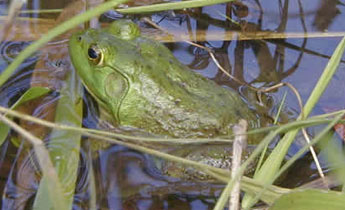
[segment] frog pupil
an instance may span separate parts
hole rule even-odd
[[[88,56],[92,59],[97,59],[99,54],[98,53],[97,51],[92,48],[89,48],[88,51]]]

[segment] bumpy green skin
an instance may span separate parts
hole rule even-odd
[[[236,123],[242,118],[255,123],[257,118],[236,93],[224,88],[194,72],[179,62],[163,44],[147,38],[141,37],[138,27],[131,21],[114,21],[110,27],[98,30],[90,29],[71,36],[69,44],[70,56],[73,64],[88,91],[96,98],[100,105],[110,113],[117,125],[121,126],[138,128],[150,133],[172,137],[208,137],[223,136],[231,134],[231,126]],[[103,61],[97,65],[89,59],[88,52],[89,46],[96,46],[103,54]]]

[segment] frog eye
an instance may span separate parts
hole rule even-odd
[[[103,61],[103,53],[99,47],[95,45],[91,45],[88,50],[88,59],[93,63],[96,65],[101,65]]]

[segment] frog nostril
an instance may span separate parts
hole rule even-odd
[[[83,40],[82,39],[82,36],[78,36],[77,39],[79,41]]]

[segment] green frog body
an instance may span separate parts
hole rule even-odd
[[[130,21],[120,20],[112,23],[109,27],[102,29],[89,29],[75,34],[70,38],[69,49],[71,60],[84,85],[117,126],[135,128],[158,136],[178,138],[208,138],[232,135],[232,126],[241,119],[245,119],[252,125],[258,122],[257,116],[248,107],[237,93],[218,85],[214,82],[191,70],[176,59],[167,47],[158,42],[140,35],[140,31],[137,25]]]
[[[88,91],[93,95],[103,109],[109,113],[117,125],[121,126],[138,128],[150,133],[165,136],[181,138],[209,137],[224,136],[231,134],[231,127],[241,118],[252,122],[256,120],[256,116],[241,99],[239,95],[192,71],[178,61],[164,45],[156,41],[141,36],[137,25],[129,21],[122,20],[116,21],[107,28],[98,30],[90,29],[73,35],[70,40],[69,45],[70,56],[73,64]]]

